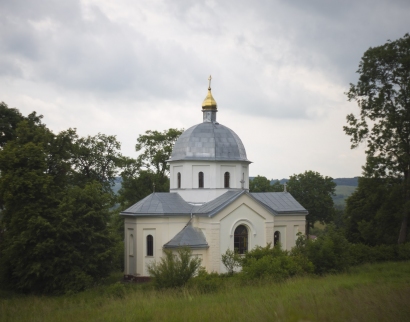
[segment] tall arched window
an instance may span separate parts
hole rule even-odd
[[[204,188],[204,176],[203,172],[199,172],[198,175],[198,187],[200,188]]]
[[[181,188],[181,174],[182,173],[178,172],[177,177],[177,187],[180,188]]]
[[[240,225],[235,229],[234,234],[234,248],[239,254],[243,254],[248,251],[248,230],[245,225]]]
[[[146,238],[147,245],[147,249],[146,256],[153,256],[153,252],[154,244],[153,236],[152,235],[148,235]]]
[[[280,233],[279,231],[275,231],[274,236],[274,245],[277,245],[278,242],[280,242]]]
[[[224,188],[229,188],[230,186],[230,174],[229,172],[225,172],[224,177]]]

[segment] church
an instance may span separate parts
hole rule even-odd
[[[202,105],[203,121],[183,132],[176,142],[169,160],[170,170],[170,191],[165,193],[155,192],[120,213],[124,217],[125,240],[125,276],[149,276],[146,265],[160,259],[165,249],[175,249],[182,246],[188,246],[192,251],[192,255],[202,258],[202,265],[209,272],[222,273],[226,271],[220,257],[230,248],[242,254],[257,246],[264,246],[268,243],[274,244],[280,242],[283,248],[290,250],[295,244],[297,233],[305,231],[305,218],[308,212],[287,192],[249,193],[249,162],[243,143],[236,133],[227,127],[217,122],[217,104],[212,95],[209,77],[208,93]]]

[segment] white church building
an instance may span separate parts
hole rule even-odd
[[[202,104],[203,122],[189,128],[179,137],[174,146],[171,157],[168,161],[170,166],[170,191],[166,193],[155,192],[120,213],[124,218],[125,240],[125,275],[138,276],[148,276],[147,264],[160,259],[164,253],[164,249],[175,249],[181,246],[187,246],[192,249],[192,253],[202,259],[202,265],[209,272],[226,272],[220,256],[230,249],[235,249],[240,253],[244,253],[258,245],[264,247],[268,243],[274,244],[279,241],[284,249],[291,249],[295,244],[297,233],[305,231],[305,218],[308,213],[288,192],[249,193],[249,166],[251,162],[247,158],[245,147],[236,133],[227,127],[217,122],[217,104],[213,97],[209,86],[207,96]]]

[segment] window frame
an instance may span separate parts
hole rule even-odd
[[[224,188],[230,188],[230,172],[226,171],[224,174]]]
[[[180,189],[181,187],[181,174],[179,171],[177,174],[177,188]]]
[[[242,224],[240,224],[235,228],[234,233],[234,249],[238,254],[242,255],[248,252],[249,246],[249,229],[246,225]],[[237,230],[241,229],[241,231]]]
[[[146,236],[146,256],[149,257],[153,257],[154,255],[154,237],[150,234]]]
[[[198,188],[204,188],[204,174],[201,170],[198,174]]]

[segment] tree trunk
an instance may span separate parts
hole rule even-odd
[[[407,233],[408,221],[409,212],[410,200],[410,186],[409,182],[410,180],[410,176],[407,175],[405,181],[404,185],[405,187],[405,191],[404,210],[403,208],[404,213],[398,239],[398,244],[402,244],[406,242]]]

